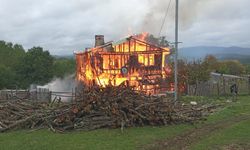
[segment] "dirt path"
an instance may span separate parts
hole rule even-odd
[[[234,117],[226,120],[222,120],[214,123],[207,124],[203,126],[198,128],[192,129],[188,131],[176,136],[165,140],[157,141],[150,145],[148,145],[143,149],[154,150],[165,150],[163,149],[172,150],[170,149],[179,150],[188,150],[190,145],[197,142],[201,139],[210,135],[222,129],[228,128],[241,121],[250,120],[250,116],[248,115],[247,117],[246,115],[244,116]]]

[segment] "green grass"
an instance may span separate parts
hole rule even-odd
[[[13,131],[5,133],[0,133],[0,150],[16,150],[14,149],[23,150],[35,150],[39,149],[49,150],[53,149],[68,150],[74,149],[85,150],[91,149],[96,150],[123,150],[121,149],[131,150],[136,149],[160,139],[165,139],[174,136],[190,129],[194,128],[194,126],[188,125],[171,125],[173,126],[157,127],[145,127],[131,128],[125,129],[123,133],[121,133],[120,129],[103,129],[92,131],[83,131],[66,133],[60,134],[45,130],[41,130],[32,132],[28,131]],[[222,129],[214,134],[209,135],[202,138],[193,145],[192,144],[192,149],[197,150],[210,148],[213,149],[214,146],[218,147],[229,144],[233,142],[243,142],[245,143],[250,141],[250,121],[248,120],[246,121],[238,122],[227,128]],[[208,117],[208,120],[204,123],[212,123],[220,120],[227,119],[237,116],[246,115],[250,115],[250,96],[242,96],[238,102],[232,103],[227,103],[226,107]],[[215,101],[223,102],[227,99],[223,98]],[[197,126],[202,126],[202,124],[198,124]],[[205,100],[207,98],[202,98]],[[210,102],[212,99],[209,99]]]
[[[222,130],[201,140],[190,148],[193,150],[200,150],[209,149],[213,150],[217,148],[223,147],[225,145],[229,145],[233,143],[236,144],[243,144],[241,143],[249,144],[250,140],[250,134],[249,136],[250,130],[250,120],[245,121],[239,122],[228,128]]]
[[[212,149],[210,150],[215,149],[224,145],[229,145],[233,143],[238,143],[242,144],[242,143],[246,144],[250,143],[250,120],[246,120],[242,121],[233,123],[233,125],[227,128],[223,129],[222,129],[218,132],[212,134],[206,137],[205,137],[192,146],[191,149],[195,150]],[[211,123],[225,119],[229,119],[235,117],[246,115],[249,116],[250,114],[250,97],[248,96],[242,96],[237,102],[228,104],[228,106],[227,106],[220,111],[208,117],[207,123]]]
[[[105,149],[110,150],[123,150],[131,150],[158,139],[164,138],[175,135],[192,127],[187,125],[176,125],[178,126],[158,127],[151,127],[133,128],[125,129],[123,133],[118,129],[103,129],[92,131],[88,131],[74,132],[61,134],[57,133],[53,133],[49,131],[43,130],[33,132],[23,131],[12,131],[14,132],[0,134],[0,150],[10,150],[14,149],[23,150],[33,150],[41,149],[48,150],[52,149],[68,150],[72,149],[87,150],[92,149],[101,150]]]
[[[214,122],[220,120],[234,117],[242,115],[250,115],[250,97],[248,96],[242,96],[236,101],[238,102],[233,102],[226,104],[226,107],[222,108],[223,109],[219,111],[212,115],[208,117],[208,122]]]
[[[225,119],[241,115],[250,115],[250,96],[240,96],[236,102],[227,102],[228,100],[231,101],[232,98],[230,97],[218,97],[220,98],[214,97],[195,96],[185,96],[181,98],[183,102],[188,103],[191,101],[195,101],[199,104],[220,104],[223,106],[221,110],[208,117],[207,123],[210,123],[221,120],[221,119]]]

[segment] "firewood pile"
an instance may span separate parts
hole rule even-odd
[[[171,98],[163,97],[149,96],[135,92],[129,87],[122,86],[116,87],[111,86],[104,88],[96,87],[86,88],[80,92],[74,102],[66,103],[40,103],[28,100],[6,101],[0,104],[0,132],[16,129],[33,129],[48,128],[54,131],[58,131],[60,132],[72,130],[91,130],[101,128],[119,128],[150,125],[156,126],[169,124],[186,123],[192,123],[200,120],[204,118],[203,114],[207,114],[213,106],[206,107],[186,105],[182,105],[178,103],[175,106]]]

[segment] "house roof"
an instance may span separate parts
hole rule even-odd
[[[132,39],[133,39],[142,43],[150,45],[156,47],[160,49],[164,49],[163,47],[156,45],[146,41],[143,41],[134,37],[135,36],[128,36],[126,37],[116,41],[112,41],[108,42],[103,45],[91,48],[84,52],[89,52],[97,50],[101,48],[104,48],[111,45],[114,46],[127,42]]]

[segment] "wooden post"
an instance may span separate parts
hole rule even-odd
[[[223,77],[222,75],[223,88],[223,93],[224,97],[226,94],[225,81],[224,75]]]
[[[49,91],[49,104],[51,102],[52,96],[52,91]]]

